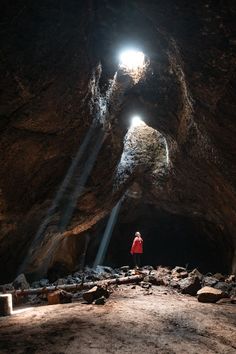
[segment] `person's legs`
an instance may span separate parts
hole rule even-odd
[[[133,260],[135,268],[136,267],[138,266],[137,261],[137,255],[135,252],[133,255]]]
[[[137,266],[140,267],[141,267],[141,254],[137,254]]]

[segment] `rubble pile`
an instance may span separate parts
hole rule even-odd
[[[86,267],[83,271],[78,271],[65,277],[57,279],[53,284],[46,278],[35,281],[30,284],[27,280],[24,274],[20,274],[12,283],[6,284],[0,286],[0,292],[4,293],[11,292],[16,304],[18,300],[16,294],[17,291],[28,291],[32,293],[35,289],[39,293],[24,295],[24,301],[33,304],[39,304],[46,303],[51,304],[66,303],[74,301],[84,301],[89,304],[104,305],[113,290],[112,286],[108,283],[118,286],[124,278],[124,283],[128,283],[130,278],[144,289],[144,295],[151,295],[153,286],[163,286],[167,289],[197,297],[199,302],[236,303],[236,280],[234,275],[223,275],[220,273],[213,274],[209,273],[204,275],[196,269],[190,271],[183,267],[177,266],[172,269],[167,267],[159,266],[155,269],[151,266],[145,266],[140,269],[132,269],[128,266],[123,266],[119,268],[115,269],[105,266],[98,266],[95,268]],[[68,292],[68,287],[64,290],[62,287],[72,284]],[[136,285],[131,287],[135,289]]]

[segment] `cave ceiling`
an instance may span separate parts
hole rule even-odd
[[[201,218],[215,224],[217,228],[230,238],[235,250],[236,244],[236,174],[235,153],[236,149],[235,100],[235,34],[233,30],[236,8],[234,2],[206,1],[189,2],[168,0],[164,1],[53,1],[32,2],[24,0],[15,2],[3,1],[0,32],[2,46],[0,54],[1,67],[0,136],[1,167],[0,171],[1,265],[7,264],[7,272],[13,276],[26,254],[66,174],[89,131],[101,101],[106,95],[117,70],[115,88],[107,103],[107,115],[104,134],[93,165],[73,212],[73,218],[63,231],[67,236],[80,234],[88,230],[107,215],[122,195],[130,189],[144,202],[171,213]],[[118,69],[118,54],[121,49],[130,45],[137,47],[146,54],[147,64],[142,75],[136,80],[127,73]],[[133,137],[134,141],[127,138],[131,115],[139,113],[146,124],[146,133],[137,130]],[[133,169],[125,169],[118,175],[118,167],[124,150],[131,144]],[[79,166],[79,174],[83,170],[85,162],[96,148],[97,135],[96,131],[86,147],[87,155]],[[55,232],[54,222],[45,232],[49,241]]]

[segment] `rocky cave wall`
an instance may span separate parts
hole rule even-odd
[[[90,126],[101,94],[105,92],[117,68],[119,50],[131,42],[143,50],[149,59],[149,64],[144,76],[136,84],[125,74],[119,73],[117,95],[111,98],[109,106],[109,123],[104,142],[82,196],[77,203],[72,222],[60,239],[52,226],[46,233],[44,247],[37,249],[36,262],[27,271],[35,271],[44,260],[45,247],[57,240],[51,259],[69,258],[71,267],[75,266],[75,256],[78,245],[68,246],[70,236],[77,239],[107,215],[120,197],[135,180],[139,181],[142,191],[142,202],[172,214],[198,218],[215,226],[222,234],[226,243],[231,245],[226,259],[235,273],[236,226],[235,111],[235,41],[233,27],[236,10],[233,2],[200,1],[193,3],[182,1],[105,1],[46,1],[34,2],[24,0],[13,3],[4,0],[1,15],[1,66],[0,147],[1,161],[0,180],[1,198],[0,268],[5,270],[1,275],[1,281],[12,279],[16,274],[67,170],[70,165]],[[165,137],[169,148],[170,165],[168,176],[160,186],[150,173],[145,174],[143,167],[138,168],[114,190],[116,169],[121,157],[124,137],[128,128],[130,114],[139,112],[147,124]],[[98,70],[99,63],[102,70],[99,80]],[[212,238],[217,234],[212,230]]]

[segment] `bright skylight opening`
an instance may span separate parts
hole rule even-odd
[[[137,70],[143,67],[144,65],[145,56],[143,52],[134,50],[126,50],[121,53],[119,58],[120,60],[120,66],[128,70]]]
[[[131,124],[131,128],[137,127],[140,126],[145,125],[145,124],[142,119],[138,116],[134,116],[132,119]]]

